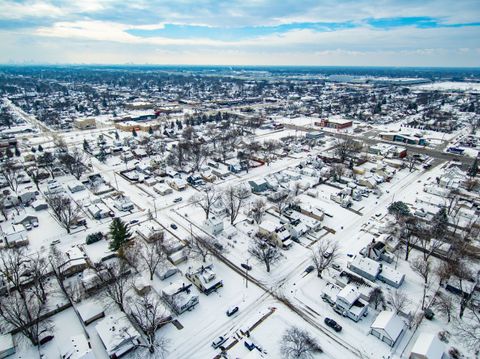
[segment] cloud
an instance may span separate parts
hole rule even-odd
[[[0,4],[0,36],[7,40],[0,43],[0,61],[34,59],[58,62],[73,62],[81,58],[104,62],[115,58],[141,63],[146,61],[164,63],[168,59],[174,63],[185,61],[228,61],[254,64],[258,62],[305,64],[349,61],[354,65],[378,61],[390,61],[393,65],[405,59],[405,65],[430,61],[432,65],[456,62],[460,66],[480,65],[480,60],[473,57],[478,54],[478,39],[480,35],[480,8],[477,0],[385,0],[373,2],[369,0],[180,0],[173,1],[153,0],[122,1],[118,0],[51,1],[29,0],[22,1],[2,0]]]

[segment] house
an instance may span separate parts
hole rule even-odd
[[[103,202],[99,202],[97,203],[93,203],[88,206],[87,205],[87,210],[94,219],[99,220],[106,218],[111,215],[110,214],[110,210]]]
[[[173,265],[177,265],[188,260],[187,252],[183,249],[182,249],[168,255],[167,258]]]
[[[45,202],[47,201],[39,200],[34,200],[36,201],[32,202],[31,206],[35,211],[39,211],[48,209],[48,204]]]
[[[19,201],[23,204],[27,204],[32,202],[35,201],[36,197],[36,193],[32,191],[27,191],[20,193],[18,196]]]
[[[95,356],[86,337],[83,335],[76,335],[69,338],[71,339],[60,349],[62,359],[95,359]]]
[[[422,332],[418,337],[414,344],[410,353],[409,359],[441,359],[448,356],[445,355],[445,346],[435,334]]]
[[[357,287],[352,284],[348,284],[342,289],[338,293],[336,297],[335,304],[336,308],[341,310],[344,314],[344,315],[357,322],[364,316],[366,316],[368,312],[368,303],[360,298],[361,294]]]
[[[195,305],[199,303],[199,297],[192,292],[192,284],[186,284],[183,280],[179,280],[162,289],[162,298],[169,304],[172,309],[177,315],[182,313],[195,307]]]
[[[378,314],[375,320],[370,327],[370,333],[387,344],[392,347],[396,344],[404,332],[405,332],[406,326],[402,319],[392,311],[383,311]]]
[[[223,218],[219,218],[215,216],[209,216],[209,218],[205,220],[204,225],[204,226],[209,233],[214,236],[218,235],[220,233],[224,230],[224,223]]]
[[[173,178],[172,180],[168,181],[168,183],[173,189],[177,191],[181,191],[185,190],[188,186],[188,182],[183,179],[177,178]]]
[[[381,241],[377,241],[376,242],[374,238],[367,246],[361,249],[360,253],[362,256],[367,257],[376,261],[384,261],[388,263],[393,263],[393,257],[386,249],[385,243]]]
[[[2,359],[14,354],[15,354],[16,351],[15,346],[13,342],[13,338],[12,334],[1,334],[0,337],[0,359]]]
[[[223,286],[223,280],[219,279],[213,269],[213,263],[208,265],[201,265],[201,267],[195,270],[189,271],[184,275],[203,293],[208,295],[219,288]]]
[[[140,339],[141,337],[137,330],[133,327],[125,315],[121,313],[115,313],[105,318],[97,324],[95,328],[110,358],[118,358],[130,351],[140,344]]]
[[[83,271],[88,265],[86,260],[85,255],[82,251],[78,246],[73,246],[65,252],[67,259],[65,262],[59,265],[58,269],[61,275],[65,277],[71,276],[75,274]]]
[[[381,268],[379,263],[369,258],[362,257],[357,255],[353,259],[352,261],[348,263],[347,267],[353,272],[358,274],[363,277],[369,280],[374,282],[376,280]]]
[[[187,177],[187,181],[190,185],[194,187],[203,185],[205,182],[201,176],[196,175],[192,175]]]
[[[267,181],[264,179],[260,179],[256,180],[252,180],[248,181],[249,184],[253,193],[259,193],[267,191],[270,188]]]
[[[164,238],[163,242],[161,244],[163,251],[168,255],[169,255],[178,251],[182,250],[185,246],[182,242],[177,239],[173,237],[166,237],[168,238]]]
[[[29,240],[28,236],[27,231],[23,226],[21,227],[12,225],[11,228],[2,228],[3,236],[4,241],[0,242],[3,246],[8,247],[15,247],[24,246],[29,244]]]
[[[274,223],[273,221],[267,220],[263,220],[259,225],[258,233],[263,236],[265,236],[275,242],[275,244],[282,248],[286,249],[292,246],[293,243],[291,239],[291,234],[284,225]]]
[[[318,131],[313,131],[309,132],[304,136],[308,139],[314,140],[317,139],[323,138],[325,136],[322,132]]]
[[[231,173],[228,168],[227,166],[219,164],[217,168],[212,168],[211,173],[220,178],[223,178],[228,177]]]
[[[378,279],[396,288],[400,287],[404,281],[405,277],[405,275],[390,267],[381,265],[381,270],[379,274],[378,275]]]
[[[82,302],[75,308],[80,316],[82,321],[84,325],[88,325],[97,320],[104,317],[105,315],[104,311],[102,306],[100,306],[93,302]]]
[[[299,239],[302,236],[307,233],[309,229],[306,224],[299,219],[295,219],[291,221],[289,222],[291,223],[286,224],[287,229],[288,229],[291,236],[291,238]]]
[[[39,221],[38,222],[38,217],[30,215],[24,215],[20,217],[16,217],[15,221],[14,219],[14,224],[20,224],[22,225],[28,230],[32,229],[32,225],[34,227],[38,227]]]
[[[134,209],[134,204],[130,201],[128,197],[122,196],[120,196],[116,198],[114,202],[114,206],[117,210],[126,212],[133,211]]]
[[[74,182],[76,183],[71,183],[67,185],[67,186],[71,193],[74,193],[79,192],[85,190],[85,186],[82,183],[78,182]]]
[[[161,195],[162,196],[169,195],[167,194],[173,193],[173,189],[165,184],[163,183],[158,183],[153,186],[154,191]]]

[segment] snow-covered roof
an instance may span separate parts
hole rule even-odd
[[[382,311],[378,315],[373,323],[372,322],[371,328],[376,329],[381,329],[394,341],[396,340],[403,330],[405,326],[405,324],[400,317],[393,312],[389,311]]]
[[[84,322],[87,322],[96,317],[100,315],[104,312],[102,306],[97,305],[93,302],[84,302],[80,304],[79,304],[76,308],[81,318]]]
[[[337,298],[339,298],[348,303],[351,305],[360,297],[360,294],[358,290],[354,285],[350,284],[346,286],[337,294]]]
[[[95,359],[95,356],[92,351],[89,345],[88,341],[84,335],[77,335],[71,337],[69,341],[61,350],[62,355],[61,357],[65,359]]]
[[[13,337],[11,334],[2,334],[4,335],[0,335],[0,353],[2,353],[11,349],[12,348],[14,348]]]
[[[350,265],[355,267],[375,277],[379,272],[380,268],[380,264],[372,259],[360,256],[357,255],[351,262]]]
[[[134,346],[133,341],[141,337],[137,331],[131,324],[125,315],[121,313],[116,313],[107,317],[98,323],[95,328],[106,349],[108,354],[111,355],[118,353],[124,353]]]
[[[411,351],[412,354],[422,355],[425,359],[441,359],[444,353],[445,346],[439,339],[437,335],[430,333],[426,333],[422,332],[418,337]]]

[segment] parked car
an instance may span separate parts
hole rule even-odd
[[[179,227],[177,225],[172,223],[170,226],[170,227],[175,230]]]
[[[332,268],[338,271],[341,271],[341,266],[339,264],[335,263],[333,263],[332,266]]]
[[[329,318],[325,318],[324,320],[325,324],[333,329],[337,332],[339,332],[343,329],[342,328],[335,320]]]
[[[40,345],[42,345],[50,341],[54,338],[54,335],[52,331],[48,329],[45,329],[45,330],[38,334],[38,341]]]
[[[241,263],[241,267],[242,267],[247,270],[248,270],[248,271],[252,269],[253,268],[249,265],[244,263]]]
[[[307,274],[312,272],[313,270],[314,272],[315,267],[312,265],[308,266],[305,270],[305,271]]]
[[[226,313],[229,317],[233,315],[237,312],[238,312],[239,308],[238,306],[234,306],[227,309]]]
[[[219,337],[215,339],[212,343],[212,347],[215,349],[217,349],[219,347],[224,343],[225,343],[228,338],[222,337],[224,336],[219,336]]]
[[[176,198],[175,198],[173,202],[176,203],[180,202],[184,199],[182,197],[178,197]]]
[[[335,304],[326,294],[322,294],[322,300],[332,306]]]

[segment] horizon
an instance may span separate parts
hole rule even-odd
[[[447,0],[409,1],[390,0],[373,3],[367,0],[355,1],[312,0],[276,2],[269,0],[223,1],[186,1],[169,3],[164,1],[134,1],[125,3],[114,0],[89,0],[76,3],[60,0],[5,0],[0,5],[0,64],[106,65],[201,66],[309,66],[480,68],[480,8],[475,0],[462,0],[453,3]]]

